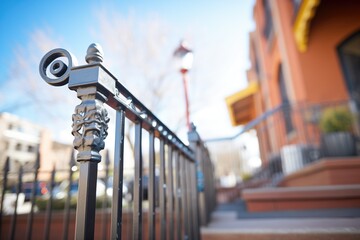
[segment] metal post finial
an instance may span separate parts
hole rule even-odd
[[[104,56],[103,50],[100,44],[96,43],[91,43],[87,50],[87,54],[85,58],[86,62],[90,64],[95,63],[102,63],[103,61],[103,54]]]

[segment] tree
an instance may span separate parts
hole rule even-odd
[[[133,14],[125,17],[115,12],[111,12],[106,10],[98,11],[97,15],[99,26],[94,31],[99,37],[105,53],[105,65],[119,77],[119,81],[123,84],[142,102],[153,112],[161,117],[167,117],[168,122],[171,122],[171,129],[177,129],[184,121],[184,111],[178,111],[172,108],[173,101],[179,102],[183,103],[182,98],[184,97],[176,89],[182,88],[181,81],[174,81],[174,79],[179,77],[173,66],[172,51],[175,48],[171,44],[168,27],[158,18],[152,16],[144,21],[137,20]],[[133,124],[127,124],[126,138],[133,150],[132,128]]]
[[[0,110],[16,114],[26,118],[43,126],[54,129],[55,128],[50,126],[56,126],[58,130],[70,125],[71,119],[71,112],[69,107],[75,97],[75,93],[69,93],[68,89],[64,88],[60,89],[56,89],[42,81],[38,73],[39,63],[43,55],[48,51],[61,45],[52,35],[50,30],[42,30],[38,29],[31,33],[29,42],[23,46],[17,46],[14,50],[14,58],[10,66],[7,79],[1,87],[0,96],[1,100]]]

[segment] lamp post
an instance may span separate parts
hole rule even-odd
[[[189,131],[191,130],[190,121],[189,103],[188,90],[188,71],[191,69],[193,61],[193,54],[192,50],[189,49],[186,42],[185,41],[181,41],[179,46],[178,47],[174,52],[174,57],[176,58],[180,72],[181,73],[183,82],[185,99],[186,115],[186,121],[187,127]]]

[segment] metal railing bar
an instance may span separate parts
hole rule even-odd
[[[191,188],[191,184],[197,183],[196,182],[191,182],[191,176],[192,172],[190,171],[190,167],[192,163],[188,161],[187,161],[183,164],[185,164],[185,171],[184,169],[186,176],[185,182],[186,184],[186,196],[187,212],[187,216],[188,232],[189,239],[194,239],[194,237],[192,229],[194,225],[194,220],[191,215],[192,211],[193,211],[191,203],[191,194],[192,196]]]
[[[9,169],[9,163],[10,159],[9,155],[6,159],[3,170],[3,185],[1,197],[0,214],[0,237],[2,233],[2,232],[3,208],[4,201],[6,189],[7,185]]]
[[[76,234],[75,239],[93,239],[94,237],[95,212],[96,202],[96,191],[98,163],[93,161],[81,161],[80,164],[79,178],[78,203],[76,211],[76,216],[77,216],[75,229]]]
[[[202,150],[204,153],[204,157],[205,157],[204,161],[205,177],[205,182],[210,185],[211,181],[212,174],[210,169],[212,166],[208,153],[208,152],[205,146],[202,146],[203,149]],[[210,220],[212,208],[212,199],[211,188],[209,187],[204,189],[205,190],[207,205],[206,203],[206,208],[207,224]]]
[[[33,183],[31,197],[31,204],[30,211],[28,217],[27,227],[26,234],[28,240],[30,240],[32,237],[33,218],[34,214],[34,210],[36,194],[38,181],[38,173],[40,166],[40,149],[38,146],[37,154],[35,162],[34,180]]]
[[[155,240],[155,149],[154,142],[155,138],[154,134],[151,130],[149,133],[149,172],[148,191],[149,209],[148,214],[149,239]]]
[[[22,192],[22,184],[23,168],[24,167],[20,166],[18,174],[18,183],[16,191],[16,197],[14,206],[14,210],[12,220],[11,226],[10,237],[11,240],[15,239],[15,234],[17,218],[17,211],[19,196],[20,192]]]
[[[111,227],[111,239],[121,239],[122,225],[122,205],[123,179],[124,159],[123,154],[124,156],[124,143],[125,121],[125,115],[123,110],[117,110],[116,113],[115,145],[114,162],[113,190],[112,207],[112,211],[111,216],[112,214]]]
[[[45,220],[44,239],[48,240],[50,235],[51,219],[52,213],[53,195],[53,190],[55,183],[55,176],[56,170],[54,165],[51,175],[49,192],[50,194],[49,199],[47,203],[46,216]]]
[[[183,214],[182,219],[184,231],[185,234],[184,239],[188,239],[189,237],[189,223],[188,214],[187,195],[187,187],[186,180],[188,177],[185,170],[186,158],[183,157],[185,156],[180,155],[179,161],[180,173],[180,180],[181,196],[182,212]]]
[[[179,152],[176,151],[175,154],[175,213],[176,231],[176,235],[178,240],[180,240],[182,235],[181,213],[181,197],[182,191],[181,193],[180,172],[180,159]]]
[[[163,139],[160,139],[160,147],[159,151],[160,157],[160,167],[159,188],[159,194],[160,214],[160,238],[161,240],[165,240],[166,238],[166,190],[166,186],[165,167],[166,169],[165,162],[165,143]]]
[[[168,218],[169,230],[169,239],[173,239],[175,238],[174,233],[174,184],[173,186],[174,181],[173,172],[174,172],[173,163],[173,155],[174,157],[172,146],[168,144],[168,156],[167,160],[168,164],[168,172],[166,188],[167,192],[168,213],[169,219]]]
[[[192,218],[194,221],[194,226],[193,231],[194,239],[200,239],[200,234],[199,214],[199,202],[197,184],[193,184],[191,189],[192,191],[192,200],[191,198],[192,204],[192,209],[193,207],[192,214]],[[191,181],[196,183],[196,172],[197,174],[196,168],[196,164],[191,164]]]
[[[105,240],[107,239],[107,229],[108,215],[106,209],[107,209],[108,197],[107,191],[108,187],[109,173],[109,167],[110,163],[109,150],[106,151],[105,162],[105,175],[104,180],[105,188],[102,205],[102,239]]]
[[[72,167],[76,165],[75,164],[74,150],[71,151],[69,166],[68,179],[69,184],[67,189],[67,193],[64,211],[64,215],[63,232],[63,240],[67,240],[68,238],[68,234],[70,215],[70,211],[71,193],[71,189],[72,181],[73,171]]]
[[[280,105],[268,111],[267,111],[258,117],[251,121],[247,124],[236,134],[232,136],[228,137],[215,138],[209,139],[205,139],[204,142],[210,142],[227,141],[235,139],[247,131],[253,128],[262,121],[274,114],[282,109],[282,105]]]
[[[134,191],[134,200],[133,223],[133,239],[135,240],[142,239],[142,201],[143,197],[142,195],[143,191],[142,180],[142,167],[143,163],[142,156],[142,125],[141,121],[137,121],[135,125],[135,142],[134,146],[135,150],[135,168]]]

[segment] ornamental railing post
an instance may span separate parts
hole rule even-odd
[[[192,190],[195,194],[192,195],[192,203],[195,207],[195,211],[192,212],[193,216],[195,228],[194,229],[194,233],[195,239],[200,239],[200,225],[204,226],[207,224],[206,217],[206,205],[204,191],[204,185],[202,171],[203,173],[203,166],[201,146],[201,140],[199,135],[193,122],[191,125],[191,129],[188,133],[188,140],[190,144],[190,148],[193,150],[195,157],[195,164],[193,169],[193,173],[195,180],[196,180]]]
[[[105,147],[104,139],[106,138],[109,119],[103,103],[107,101],[107,97],[103,95],[100,89],[108,88],[115,88],[115,83],[110,81],[104,82],[105,74],[100,73],[101,63],[103,59],[101,47],[96,44],[91,44],[88,49],[86,57],[87,65],[77,67],[73,67],[74,59],[70,53],[63,49],[55,49],[46,54],[41,61],[39,70],[42,77],[47,83],[56,86],[64,85],[69,82],[69,88],[77,92],[77,97],[82,101],[79,105],[75,107],[75,112],[72,117],[73,124],[72,131],[74,138],[73,144],[75,149],[78,150],[77,159],[80,165],[78,200],[76,215],[76,220],[75,239],[94,239],[97,171],[98,164],[101,160],[101,156],[99,152]],[[68,63],[66,65],[59,57],[67,58]],[[48,76],[50,72],[53,76]]]

